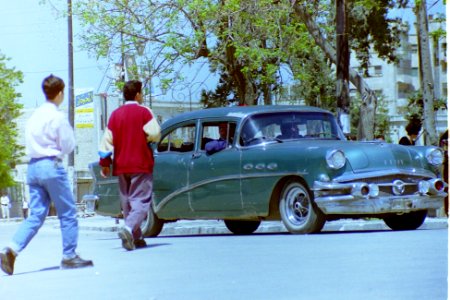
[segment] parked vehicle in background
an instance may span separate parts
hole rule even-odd
[[[252,234],[264,220],[281,220],[289,232],[303,234],[319,232],[327,221],[343,218],[381,218],[392,230],[410,230],[418,228],[424,221],[428,209],[442,208],[446,185],[439,174],[444,152],[440,148],[420,146],[408,147],[379,141],[357,142],[346,140],[331,112],[319,108],[303,106],[250,106],[207,109],[178,115],[162,124],[162,141],[153,145],[155,161],[154,180],[154,195],[147,219],[142,226],[145,236],[157,236],[165,223],[185,219],[222,219],[230,231],[237,234]],[[117,215],[120,211],[116,180],[101,178],[97,162],[90,166],[96,183],[94,193],[99,197],[97,212],[104,215]],[[224,150],[209,154],[205,149],[206,143],[221,139],[226,141]],[[226,124],[226,137],[219,135],[219,128]]]

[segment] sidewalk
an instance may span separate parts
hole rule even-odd
[[[223,234],[232,234],[226,227],[223,221],[213,220],[182,220],[164,224],[163,230],[159,236],[194,235]],[[322,232],[339,231],[360,231],[383,230],[390,230],[382,220],[372,219],[374,220],[361,220],[343,219],[341,220],[326,222]],[[93,216],[79,217],[79,230],[93,231],[116,232],[123,224],[123,220],[119,219],[117,223],[115,218],[95,215]],[[255,233],[274,233],[287,232],[281,221],[263,221],[258,229]],[[424,223],[419,229],[448,229],[448,218],[427,218]],[[43,226],[51,226],[55,228],[59,228],[59,220],[55,217],[48,217]],[[21,222],[22,218],[13,218],[8,220],[0,219],[0,225],[7,223]]]

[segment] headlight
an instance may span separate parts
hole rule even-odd
[[[438,148],[432,148],[427,150],[426,155],[427,161],[431,164],[435,166],[441,165],[442,164],[444,159],[444,155],[442,149]]]
[[[338,150],[334,149],[336,150],[331,150],[327,152],[326,159],[328,166],[333,169],[339,169],[345,166],[346,160],[345,154],[340,150]]]

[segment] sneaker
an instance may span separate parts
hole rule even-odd
[[[133,250],[136,248],[134,242],[132,234],[126,229],[125,228],[121,228],[118,233],[119,238],[122,240],[122,247],[129,251],[132,250]]]
[[[61,262],[61,269],[70,269],[81,268],[86,267],[93,266],[93,264],[92,260],[85,260],[80,257],[77,254],[74,258],[68,259],[63,259]]]
[[[1,269],[6,273],[9,275],[12,275],[14,270],[14,264],[16,256],[11,248],[7,247],[0,252]]]
[[[136,249],[140,248],[144,248],[148,246],[147,245],[144,239],[136,239],[138,240],[134,240],[134,245]]]

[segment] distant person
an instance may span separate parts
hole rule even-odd
[[[146,243],[142,235],[141,224],[147,216],[152,199],[153,181],[153,171],[154,161],[152,149],[148,146],[148,142],[157,142],[160,138],[160,128],[157,119],[149,108],[142,105],[142,85],[140,81],[133,80],[125,83],[123,94],[126,103],[112,112],[108,124],[101,141],[99,152],[100,158],[101,174],[104,178],[110,175],[110,166],[113,165],[113,175],[118,176],[119,184],[119,191],[125,224],[118,232],[119,237],[122,241],[122,247],[129,250],[146,247]]]
[[[0,252],[1,268],[5,273],[12,275],[14,270],[14,263],[17,256],[30,242],[42,226],[48,213],[51,201],[55,203],[62,235],[62,254],[61,269],[81,268],[93,265],[92,261],[80,258],[75,251],[77,247],[78,237],[78,226],[76,206],[68,179],[67,173],[62,164],[63,156],[72,152],[75,147],[74,133],[64,113],[57,109],[64,99],[64,81],[56,76],[50,75],[43,80],[42,88],[47,100],[31,115],[27,122],[25,133],[26,152],[30,159],[27,171],[27,182],[29,189],[31,213],[29,217],[23,221],[9,245]],[[45,255],[52,255],[46,251]]]
[[[1,206],[2,218],[9,219],[10,217],[10,210],[11,204],[10,199],[7,193],[3,193],[0,199]]]
[[[440,136],[439,145],[444,151],[443,173],[443,180],[448,184],[448,182],[449,178],[448,169],[449,165],[448,156],[448,129]],[[444,209],[447,216],[448,218],[449,212],[449,200],[447,195],[444,200]],[[448,195],[448,185],[445,189],[445,191]]]
[[[417,121],[411,120],[408,124],[405,129],[407,133],[408,136],[404,136],[399,140],[399,144],[404,145],[410,146],[414,146],[416,142],[416,140],[421,129],[421,125],[420,121]]]
[[[27,200],[25,197],[22,202],[22,209],[23,217],[25,220],[28,216],[29,205]]]

